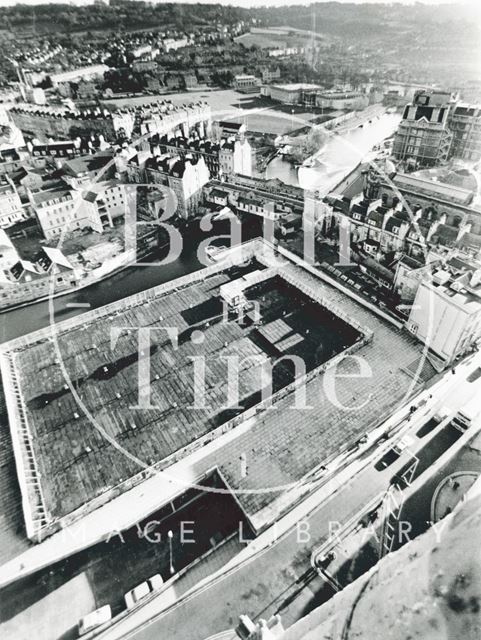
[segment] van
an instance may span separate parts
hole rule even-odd
[[[453,426],[460,431],[463,432],[470,428],[476,420],[481,412],[481,400],[476,396],[470,400],[463,408],[459,409],[452,422]]]
[[[401,439],[394,444],[393,449],[393,450],[396,454],[401,455],[403,451],[410,448],[414,443],[414,439],[410,436],[408,435],[404,435]]]
[[[79,636],[84,635],[105,624],[111,620],[112,616],[110,605],[105,605],[88,614],[79,620],[78,629]]]
[[[127,609],[133,608],[139,601],[160,588],[163,584],[162,577],[158,574],[156,574],[146,581],[138,585],[133,589],[127,592],[124,597],[125,602]]]

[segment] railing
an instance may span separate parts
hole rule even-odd
[[[0,354],[0,366],[9,421],[13,448],[18,480],[20,486],[22,498],[22,506],[25,522],[27,537],[38,542],[41,540],[42,531],[47,523],[47,513],[41,485],[40,476],[35,457],[32,438],[26,416],[24,401],[19,387],[17,373],[12,352],[5,354]]]

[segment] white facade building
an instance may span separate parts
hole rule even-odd
[[[4,182],[0,183],[0,228],[5,228],[14,224],[25,217],[21,201],[14,184],[7,176]]]
[[[361,110],[365,108],[369,105],[369,99],[367,95],[357,92],[348,92],[326,91],[316,95],[316,106],[323,108],[327,108],[337,110]]]
[[[44,237],[48,240],[59,236],[62,232],[69,233],[86,228],[90,228],[99,233],[103,231],[104,226],[98,206],[83,197],[85,192],[64,186],[54,189],[32,193],[29,189],[28,195]]]
[[[228,140],[220,147],[219,156],[220,169],[223,174],[239,174],[252,177],[252,151],[251,146],[245,138],[244,140]]]
[[[177,216],[184,219],[194,216],[203,197],[203,188],[208,182],[210,178],[210,173],[202,156],[196,159],[183,159],[178,156],[167,155],[148,159],[145,164],[145,172],[147,181],[157,184],[161,184],[170,188],[171,192],[168,197],[174,207]],[[134,173],[141,175],[137,167],[130,174],[131,178],[135,180]]]
[[[235,89],[241,92],[258,92],[260,85],[260,80],[253,75],[236,75],[234,81],[234,85]]]
[[[81,79],[92,79],[96,77],[103,77],[104,73],[110,69],[106,64],[99,64],[75,69],[50,75],[52,86],[55,87],[60,83],[74,81]]]
[[[457,356],[462,354],[472,345],[481,339],[481,270],[474,272],[468,272],[457,278],[453,278],[449,271],[440,270],[433,274],[431,281],[421,282],[417,291],[407,325],[408,330],[429,347],[430,352],[439,358],[444,366],[450,365]]]

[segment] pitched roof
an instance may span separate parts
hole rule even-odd
[[[401,228],[402,225],[408,226],[409,223],[404,219],[400,218],[396,216],[392,216],[386,221],[385,226],[385,231],[393,233],[394,228],[399,227],[397,228]]]
[[[61,183],[56,188],[35,192],[32,193],[32,197],[34,204],[38,205],[42,205],[50,201],[61,198],[65,198],[72,199],[72,190]]]
[[[472,233],[464,233],[458,242],[460,246],[468,247],[477,249],[481,248],[481,235],[476,234]]]
[[[390,282],[394,281],[394,275],[392,271],[380,264],[372,258],[367,255],[363,260],[363,265],[370,271]]]
[[[63,267],[69,269],[73,270],[73,266],[68,259],[62,252],[62,251],[57,248],[43,247],[42,249],[51,261],[53,263]]]
[[[412,269],[417,269],[425,265],[424,260],[418,259],[423,257],[421,255],[415,258],[404,253],[399,260],[399,262],[408,267]]]
[[[214,197],[223,198],[227,197],[228,196],[228,192],[217,188],[215,188],[210,192],[210,196]]]
[[[458,229],[449,225],[444,224],[440,224],[437,228],[433,236],[433,240],[434,238],[442,244],[452,244],[456,242],[457,237],[458,233]]]
[[[383,223],[387,210],[385,207],[380,206],[375,209],[370,211],[367,217],[367,222],[374,222],[378,227],[382,227]]]
[[[226,129],[230,129],[238,131],[243,125],[242,123],[233,122],[229,121],[219,121],[219,126]]]
[[[352,218],[355,213],[358,217],[365,218],[367,214],[368,204],[363,201],[364,202],[357,203],[352,206],[350,213],[350,214]]]
[[[417,236],[420,236],[426,239],[428,235],[431,228],[432,223],[422,219],[419,220],[412,223],[409,232],[411,236],[414,234]]]

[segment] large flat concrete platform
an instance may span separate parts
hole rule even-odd
[[[52,524],[68,525],[122,495],[124,510],[131,490],[157,471],[182,467],[182,482],[165,492],[140,501],[144,509],[154,511],[170,493],[185,491],[185,482],[193,481],[218,467],[248,518],[262,526],[262,515],[286,491],[392,413],[424,380],[415,380],[415,365],[421,358],[421,348],[406,332],[400,331],[306,269],[286,254],[278,275],[283,286],[254,289],[251,298],[258,298],[264,325],[263,340],[271,339],[270,347],[287,344],[287,352],[301,355],[309,363],[305,386],[307,409],[296,408],[292,378],[288,366],[275,376],[272,402],[259,403],[260,377],[255,358],[244,361],[240,379],[241,407],[234,411],[225,408],[226,369],[218,355],[275,357],[250,326],[213,320],[218,314],[218,287],[254,267],[233,271],[231,264],[218,265],[56,325],[53,330],[43,330],[3,345],[1,362],[23,500],[37,517],[40,532]],[[138,346],[135,332],[123,329],[113,350],[111,343],[111,328],[176,326],[180,342],[175,350],[162,331],[151,343],[152,409],[132,409],[138,401]],[[208,409],[190,409],[193,397],[191,359],[203,348],[209,367],[207,380]],[[337,363],[336,402],[326,396],[325,369],[334,354],[347,354],[352,348],[368,365],[371,374],[359,378],[359,361],[348,356]],[[257,267],[270,267],[274,253],[257,240],[249,245]],[[23,446],[26,421],[33,464],[31,471]],[[201,328],[205,337],[201,348],[191,342],[192,330]],[[96,535],[100,538],[109,520],[98,514]],[[134,506],[119,526],[140,515]]]

